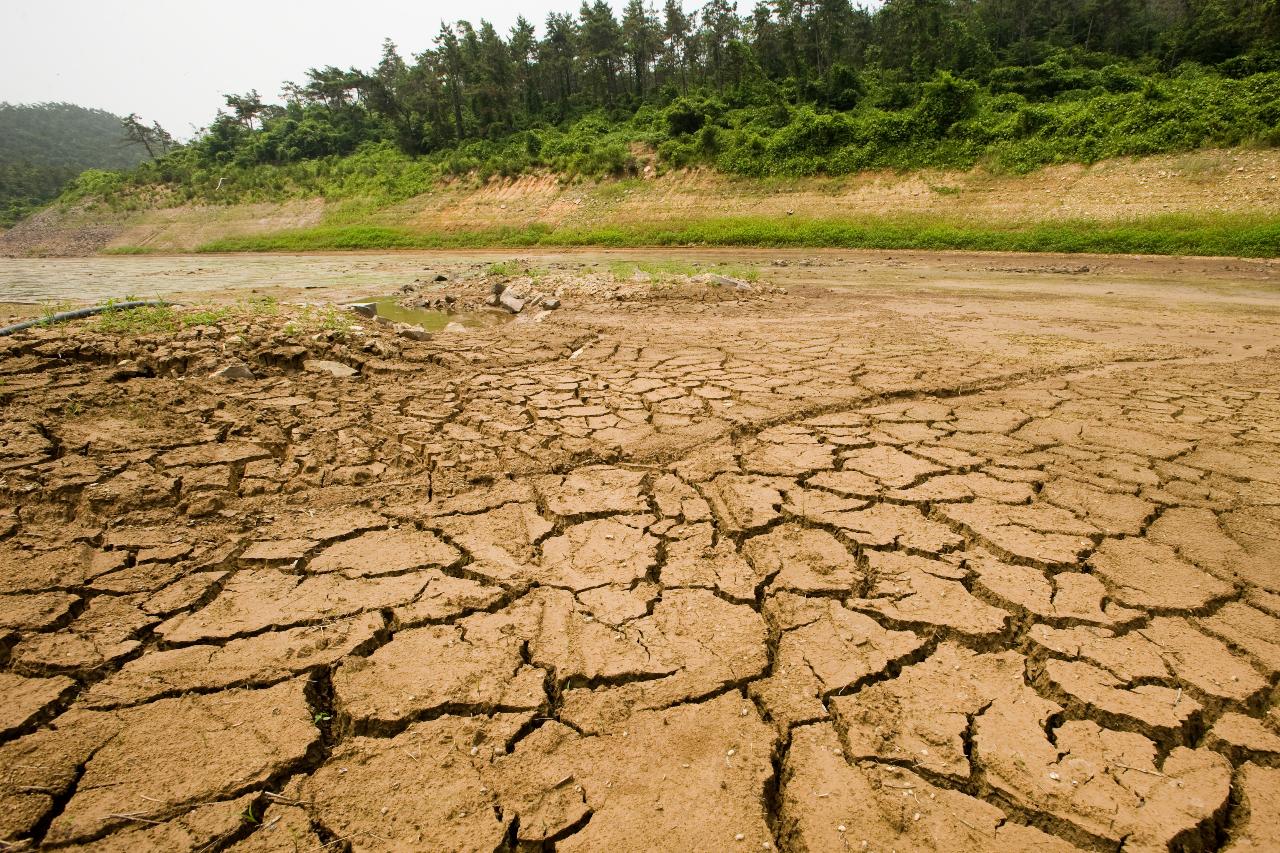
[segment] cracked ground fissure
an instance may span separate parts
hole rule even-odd
[[[470,849],[1262,850],[1278,844],[1280,631],[1280,417],[1274,307],[1255,313],[1105,303],[1115,329],[1086,320],[1076,305],[1026,292],[1022,301],[926,291],[873,306],[855,293],[763,289],[730,301],[580,299],[542,321],[415,341],[384,327],[289,333],[290,311],[174,333],[118,339],[85,325],[43,329],[0,342],[0,694],[0,837],[9,849],[369,850]],[[307,358],[344,362],[360,372],[344,379],[302,369]],[[206,377],[232,356],[256,375],[231,383]],[[985,315],[952,316],[958,297]]]

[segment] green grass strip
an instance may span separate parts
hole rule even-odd
[[[436,249],[495,247],[623,247],[718,246],[948,250],[1261,257],[1280,257],[1280,217],[1260,215],[1221,216],[1176,214],[1122,221],[1065,220],[1028,223],[969,223],[931,218],[843,220],[819,219],[727,218],[675,223],[621,224],[587,228],[535,226],[467,231],[420,232],[397,228],[370,226],[320,227],[253,236],[224,238],[199,246],[199,252],[298,252],[331,250]]]

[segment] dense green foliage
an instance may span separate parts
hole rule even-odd
[[[0,103],[0,226],[10,224],[27,211],[56,197],[70,180],[85,169],[128,169],[142,162],[146,153],[127,145],[121,118],[101,110],[94,110],[63,103],[20,105]]]
[[[1262,216],[1168,215],[1121,222],[1074,220],[1034,223],[971,223],[936,217],[888,217],[859,221],[758,218],[739,218],[644,225],[617,225],[583,229],[536,226],[431,234],[384,227],[362,226],[312,228],[264,236],[227,238],[201,246],[202,252],[303,251],[372,249],[429,249],[492,246],[751,246],[1096,253],[1210,255],[1252,257],[1280,256],[1280,222]]]
[[[868,168],[965,167],[982,162],[995,169],[1023,171],[1048,163],[1191,149],[1209,145],[1280,145],[1280,0],[888,0],[873,12],[846,0],[762,0],[745,16],[727,0],[710,0],[694,13],[669,0],[660,13],[642,0],[629,0],[620,21],[604,0],[584,0],[577,15],[551,13],[539,34],[523,17],[504,39],[488,22],[444,24],[431,49],[406,60],[389,40],[374,69],[312,68],[302,85],[289,84],[284,105],[265,104],[256,92],[226,96],[227,107],[197,139],[126,177],[92,173],[80,181],[75,194],[109,195],[125,186],[165,184],[177,200],[237,201],[318,194],[380,203],[415,196],[446,175],[511,175],[538,168],[594,177],[634,173],[654,150],[658,168],[703,164],[744,175],[842,174]]]

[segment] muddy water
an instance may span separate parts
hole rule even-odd
[[[372,300],[378,316],[394,322],[416,325],[428,331],[440,331],[451,323],[458,323],[469,328],[481,328],[498,325],[513,319],[513,315],[496,310],[454,312],[410,307],[400,304],[397,296],[387,296]]]
[[[428,273],[464,264],[520,257],[542,266],[560,264],[593,268],[621,260],[654,261],[672,260],[707,265],[723,263],[758,265],[763,282],[836,288],[890,287],[896,290],[1000,291],[1002,295],[1032,292],[1069,298],[1158,298],[1161,302],[1206,300],[1271,306],[1280,298],[1280,260],[1155,258],[873,251],[682,248],[678,249],[572,250],[478,250],[442,252],[150,256],[29,259],[0,258],[0,303],[36,304],[59,303],[87,304],[125,297],[187,296],[192,299],[238,298],[255,292],[292,300],[372,299],[394,292]]]
[[[250,256],[99,257],[67,259],[0,259],[0,300],[16,303],[68,302],[85,303],[133,295],[141,297],[275,290],[338,290],[366,296],[389,293],[420,276],[429,260],[417,255],[264,255]]]

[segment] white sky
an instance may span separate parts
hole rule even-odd
[[[394,39],[404,56],[429,48],[442,19],[491,20],[504,36],[521,12],[539,28],[548,11],[576,11],[581,0],[469,0],[465,3],[413,0],[358,0],[351,2],[319,0],[0,0],[0,100],[15,103],[64,101],[125,115],[135,111],[148,121],[158,121],[178,138],[189,138],[193,127],[205,126],[223,104],[222,95],[257,89],[265,99],[277,99],[283,81],[303,82],[307,67],[330,65],[367,69],[377,62],[385,36]],[[700,4],[697,0],[686,0],[687,9]],[[624,0],[612,0],[619,10]]]

